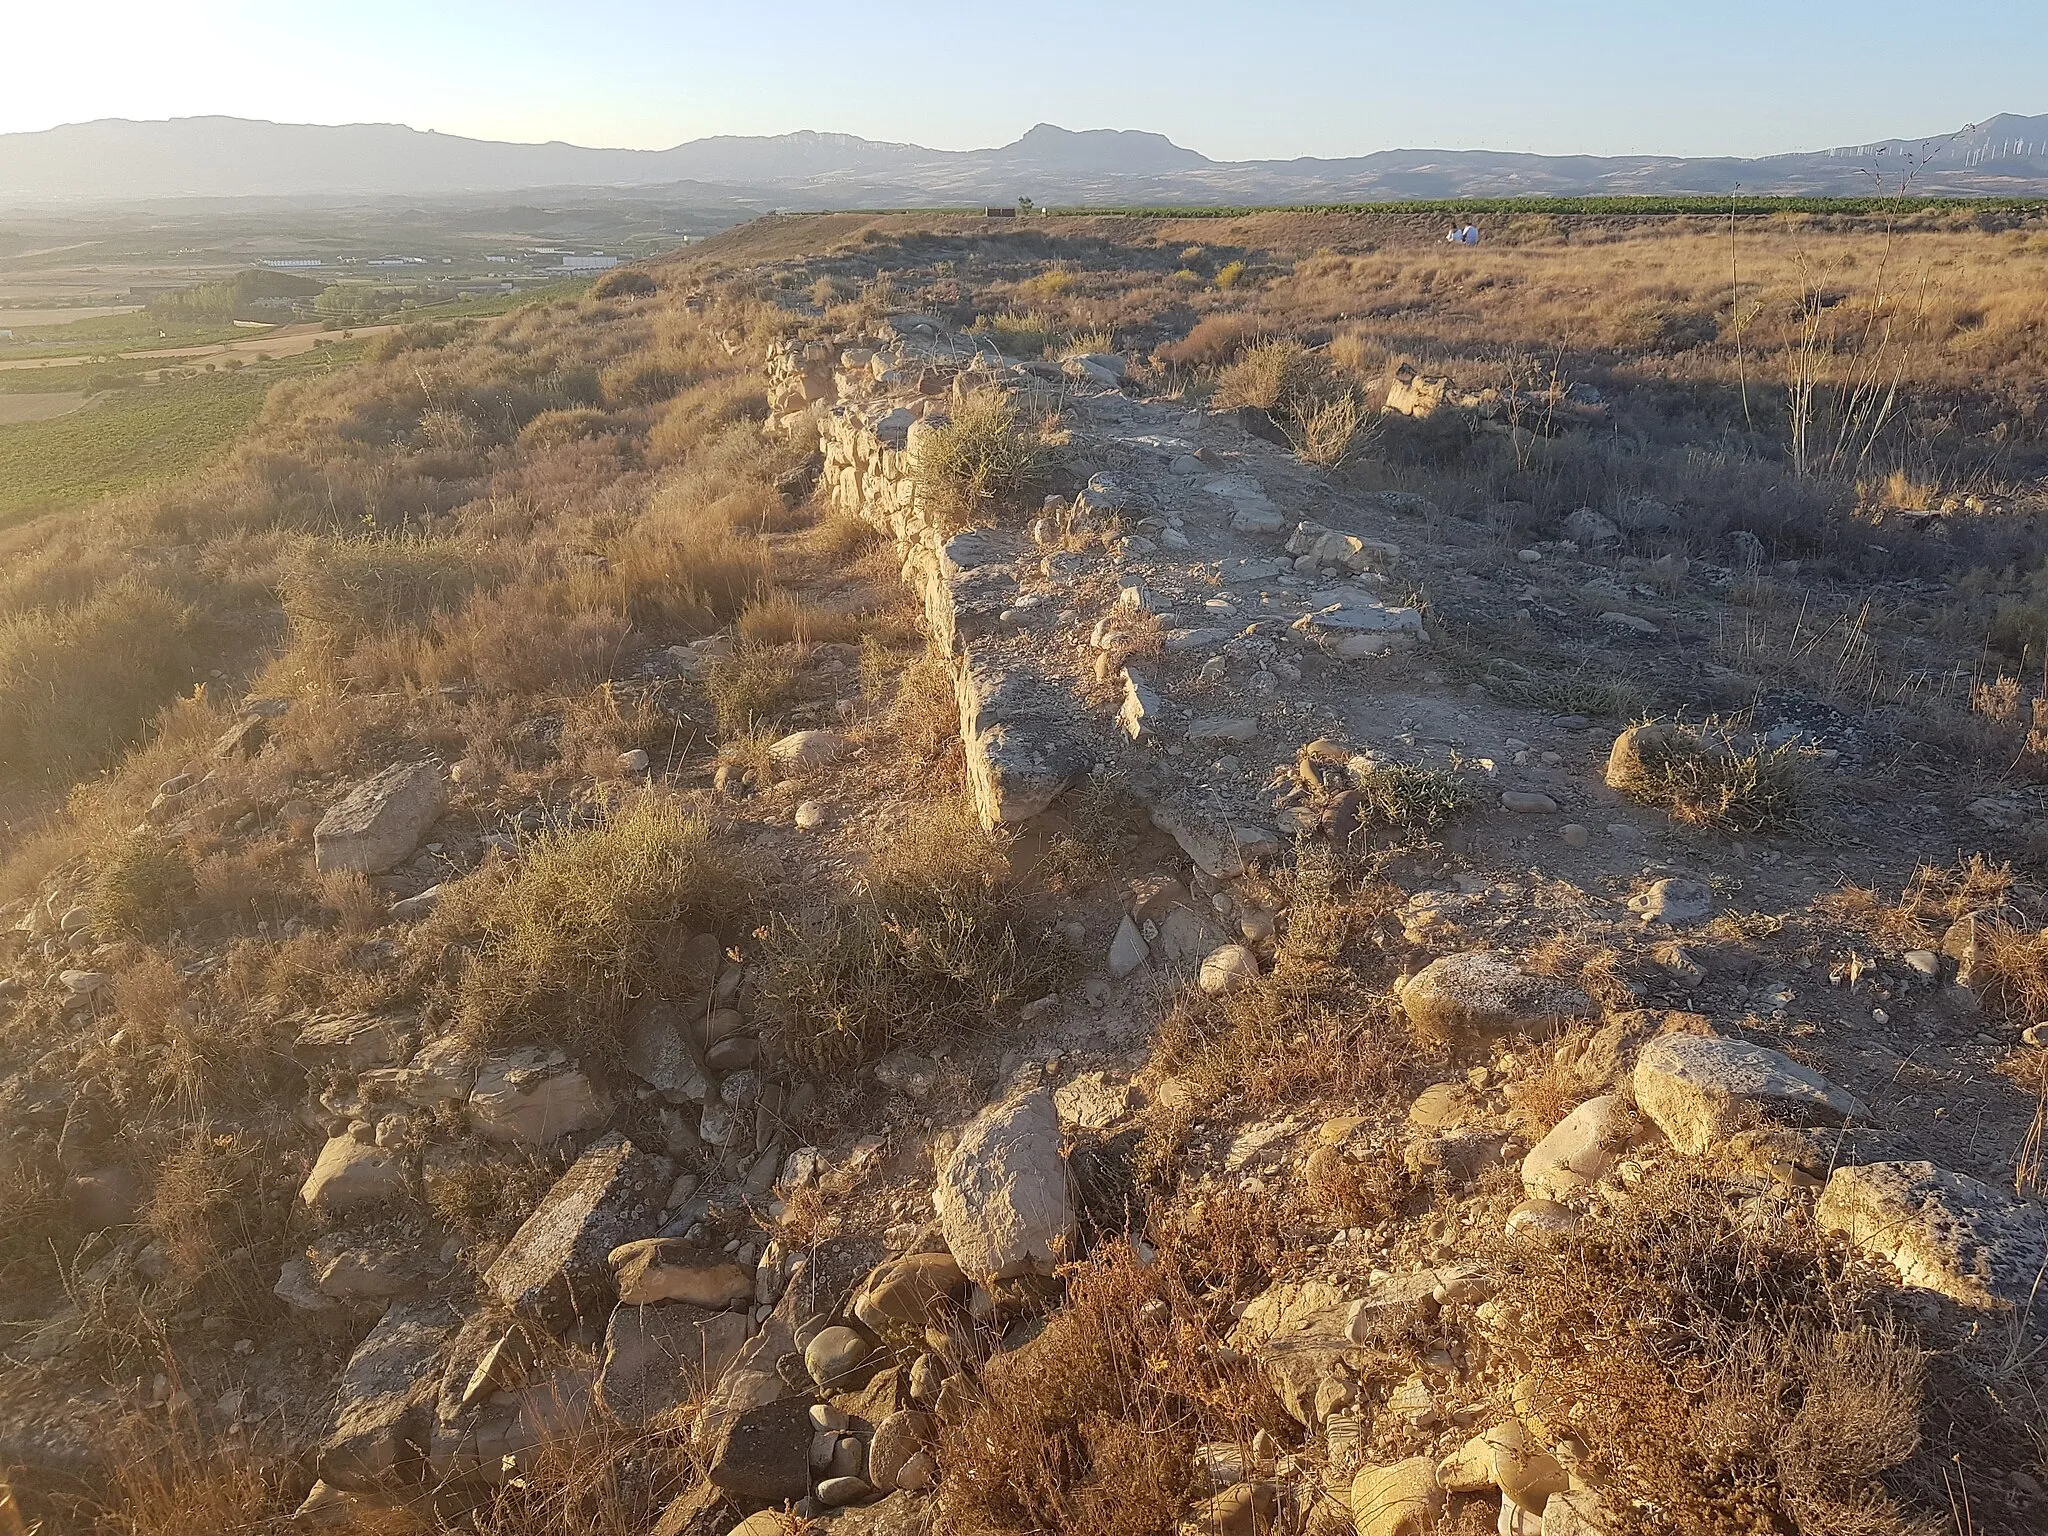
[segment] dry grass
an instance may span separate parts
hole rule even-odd
[[[902,824],[873,845],[865,891],[821,910],[782,916],[763,929],[763,998],[770,1020],[768,1032],[784,1059],[818,1071],[845,1071],[899,1046],[926,1050],[964,1033],[988,1033],[1007,1009],[1057,989],[1064,979],[1067,957],[1011,896],[1003,845],[984,829],[962,797],[915,806]]]
[[[1711,720],[1702,726],[1645,724],[1634,755],[1615,786],[1640,803],[1662,809],[1680,823],[1738,833],[1790,831],[1800,825],[1808,792],[1804,755],[1796,743],[1770,748]]]
[[[1517,1369],[1525,1373],[1530,1412],[1558,1435],[1570,1430],[1587,1446],[1588,1470],[1625,1530],[1654,1529],[1680,1536],[1716,1536],[1732,1529],[1772,1529],[1807,1536],[1902,1536],[1927,1530],[1927,1515],[1904,1506],[1884,1480],[1919,1448],[1923,1355],[1804,1227],[1740,1228],[1724,1190],[1685,1170],[1663,1172],[1633,1200],[1564,1237],[1532,1240],[1505,1251],[1499,1306]]]
[[[648,791],[589,828],[542,832],[530,840],[518,860],[488,867],[460,885],[434,916],[437,927],[473,947],[455,989],[458,1025],[477,1039],[495,1043],[550,1038],[598,1064],[615,1062],[623,1046],[620,1032],[632,1003],[660,986],[676,952],[678,935],[694,931],[723,932],[746,906],[749,893],[740,863],[718,847],[711,827],[668,798]]]
[[[1015,402],[999,392],[983,391],[956,405],[949,420],[921,449],[912,470],[922,507],[940,521],[963,526],[1022,510],[1046,460],[1038,435],[1024,424]]]
[[[719,734],[729,742],[752,735],[777,718],[803,694],[794,650],[781,647],[764,649],[748,647],[718,659],[705,670],[704,686],[713,706]]]

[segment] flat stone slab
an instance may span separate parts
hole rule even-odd
[[[2048,1220],[2040,1209],[1966,1175],[1921,1161],[1872,1163],[1838,1168],[1831,1176],[1815,1211],[1822,1229],[1842,1234],[1864,1254],[1893,1265],[1906,1286],[1934,1291],[1973,1309],[2004,1310],[2029,1303],[2048,1266]]]
[[[736,1358],[748,1340],[749,1324],[745,1312],[709,1311],[678,1303],[646,1306],[620,1306],[614,1310],[606,1334],[603,1367],[597,1383],[597,1394],[604,1409],[619,1423],[636,1427],[699,1398]]]
[[[369,1491],[416,1479],[423,1472],[430,1444],[432,1411],[438,1387],[441,1350],[455,1331],[460,1318],[446,1302],[395,1302],[351,1357],[337,1385],[333,1423],[318,1456],[318,1473],[328,1484],[350,1491]]]
[[[1682,1034],[1657,1037],[1642,1048],[1634,1068],[1633,1089],[1637,1104],[1679,1150],[1696,1155],[1706,1153],[1761,1120],[1794,1125],[1835,1125],[1867,1116],[1867,1108],[1851,1094],[1776,1050],[1741,1040]]]
[[[577,1315],[603,1315],[615,1298],[615,1282],[607,1259],[613,1250],[652,1231],[667,1184],[664,1166],[636,1150],[622,1135],[613,1132],[592,1145],[552,1188],[487,1270],[483,1287],[505,1307],[546,1327],[560,1327]]]
[[[448,807],[450,790],[438,767],[431,763],[398,764],[355,786],[321,818],[314,831],[315,865],[319,871],[353,871],[368,874],[383,874],[412,856],[425,833]]]

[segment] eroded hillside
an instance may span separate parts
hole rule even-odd
[[[1239,225],[1111,221],[1000,233],[938,220],[764,220],[692,259],[473,329],[401,331],[340,380],[282,387],[230,465],[202,483],[14,531],[0,588],[0,758],[24,807],[67,799],[8,863],[4,1459],[22,1509],[55,1528],[859,1532],[2032,1531],[2048,1513],[2035,1293],[2048,1259],[2039,1181],[2048,979],[2039,870],[2039,323],[2038,230],[1838,225],[1537,227],[1446,252],[1437,231],[1295,216]]]

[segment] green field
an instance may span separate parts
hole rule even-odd
[[[43,513],[77,507],[106,494],[122,492],[196,470],[222,455],[259,411],[273,376],[251,372],[245,375],[220,375],[118,393],[78,413],[49,421],[0,427],[0,526]]]

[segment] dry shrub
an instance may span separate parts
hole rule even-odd
[[[778,918],[763,932],[764,998],[771,1038],[785,1060],[822,1072],[846,1071],[894,1048],[929,1049],[966,1032],[988,1032],[1006,1008],[1055,991],[1065,978],[1067,955],[1020,906],[1006,886],[1004,849],[962,799],[923,804],[873,847],[866,889],[825,909]]]
[[[719,735],[731,741],[751,734],[766,722],[778,716],[800,697],[802,689],[793,652],[785,648],[747,648],[715,660],[705,671],[704,686],[713,706]]]
[[[187,1303],[250,1322],[264,1318],[277,1308],[270,1287],[275,1282],[274,1258],[293,1208],[293,1197],[304,1168],[281,1147],[249,1131],[216,1133],[201,1125],[159,1165],[145,1221],[169,1268],[171,1280]]]
[[[1185,1083],[1189,1107],[1198,1110],[1239,1091],[1261,1108],[1338,1097],[1360,1103],[1380,1099],[1391,1093],[1398,1070],[1409,1054],[1409,1037],[1382,994],[1383,959],[1364,944],[1397,894],[1378,883],[1348,877],[1327,845],[1304,843],[1284,884],[1286,919],[1272,967],[1255,982],[1213,999],[1191,991],[1180,996],[1159,1023],[1153,1042],[1154,1064]],[[1148,1162],[1155,1167],[1170,1159],[1179,1128],[1163,1120],[1149,1139]]]
[[[588,407],[573,407],[541,412],[521,427],[517,440],[519,447],[529,451],[543,450],[596,438],[617,429],[617,422],[603,411]]]
[[[155,1423],[130,1426],[118,1451],[107,1458],[115,1473],[101,1508],[81,1513],[81,1528],[100,1536],[231,1536],[268,1529],[289,1519],[302,1481],[291,1459],[235,1440],[207,1441],[173,1435]],[[395,1532],[407,1528],[394,1518],[381,1528]],[[378,1528],[366,1524],[355,1526],[356,1533]]]
[[[1578,1064],[1591,1030],[1577,1025],[1551,1041],[1530,1044],[1517,1054],[1521,1069],[1505,1088],[1509,1126],[1526,1142],[1532,1145],[1543,1138],[1594,1091]]]
[[[473,590],[489,584],[490,567],[476,552],[445,540],[367,538],[309,543],[300,552],[282,581],[282,598],[296,644],[321,657],[336,658],[357,643],[401,627],[415,627],[460,606]]]
[[[1992,920],[1979,926],[1973,985],[1986,1007],[2012,1025],[2025,1026],[2048,1019],[2048,932],[2002,920]]]
[[[443,1170],[429,1165],[423,1178],[428,1205],[441,1225],[461,1239],[466,1252],[497,1251],[537,1207],[557,1178],[557,1170],[541,1155],[494,1149],[489,1157],[464,1159]]]
[[[0,774],[43,780],[68,779],[104,762],[134,740],[165,700],[188,682],[197,663],[192,613],[167,593],[133,576],[120,579],[80,606],[54,613],[35,611],[0,619]]]
[[[1022,426],[1018,409],[1006,394],[993,390],[978,392],[956,406],[949,421],[922,444],[913,471],[921,501],[930,515],[959,526],[979,521],[1023,501],[1043,468],[1046,453],[1038,437]]]
[[[1249,407],[1264,411],[1286,434],[1297,455],[1309,463],[1335,468],[1349,458],[1368,434],[1365,404],[1356,387],[1337,373],[1327,355],[1291,340],[1272,340],[1253,345],[1218,374],[1215,404],[1222,409]]]
[[[734,628],[742,645],[765,647],[850,642],[858,637],[864,624],[863,616],[835,611],[807,603],[799,596],[778,588],[747,604],[738,617]]]
[[[433,920],[443,932],[472,946],[455,990],[457,1024],[472,1037],[492,1044],[552,1038],[597,1064],[615,1064],[622,1049],[621,1031],[631,1004],[661,985],[684,933],[726,929],[747,903],[748,889],[741,866],[717,845],[710,826],[671,799],[649,791],[589,828],[546,831],[529,840],[519,859],[494,865],[456,886]]]
[[[145,828],[100,854],[96,861],[89,902],[95,924],[109,933],[124,933],[146,938],[159,938],[178,925],[187,905],[196,895],[197,883],[192,860],[183,846],[157,831]]]
[[[1967,915],[2004,909],[2017,879],[2009,864],[1993,864],[1980,853],[1947,868],[1926,864],[1918,865],[1896,904],[1884,905],[1873,890],[1849,886],[1822,899],[1828,910],[1841,917],[1858,922],[1874,936],[1904,949],[1938,948],[1948,928]]]
[[[1815,1536],[1902,1536],[1925,1528],[1878,1480],[1912,1457],[1918,1445],[1923,1356],[1879,1310],[1875,1296],[1857,1289],[1810,1228],[1782,1222],[1746,1227],[1723,1189],[1690,1170],[1658,1170],[1628,1203],[1561,1237],[1520,1239],[1501,1250],[1500,1332],[1527,1384],[1531,1411],[1556,1433],[1578,1435],[1617,1532],[1712,1536],[1732,1530],[1766,1529]]]
[[[1284,1424],[1277,1402],[1247,1364],[1220,1362],[1212,1338],[1229,1327],[1231,1302],[1262,1289],[1274,1258],[1273,1234],[1258,1214],[1221,1198],[1211,1201],[1198,1226],[1161,1218],[1154,1226],[1156,1257],[1147,1263],[1119,1240],[1069,1272],[1066,1302],[1030,1344],[992,1359],[984,1369],[985,1391],[967,1418],[943,1428],[939,1506],[945,1528],[965,1536],[1022,1536],[1051,1531],[1087,1532],[1092,1536],[1160,1536],[1174,1529],[1197,1489],[1192,1461],[1195,1445],[1214,1440],[1249,1446],[1259,1428]]]
[[[1163,364],[1192,368],[1217,368],[1231,362],[1248,348],[1265,340],[1268,336],[1267,323],[1258,316],[1239,313],[1218,313],[1202,317],[1183,339],[1156,349],[1154,357]]]
[[[657,282],[651,274],[638,268],[622,267],[607,272],[600,276],[590,291],[590,298],[602,300],[653,297],[658,291]]]
[[[1771,748],[1725,725],[1710,720],[1702,725],[1642,723],[1633,739],[1634,749],[1620,766],[1618,789],[1639,802],[1665,810],[1672,818],[1685,824],[1741,833],[1787,831],[1800,824],[1807,789],[1804,753],[1794,742]]]

